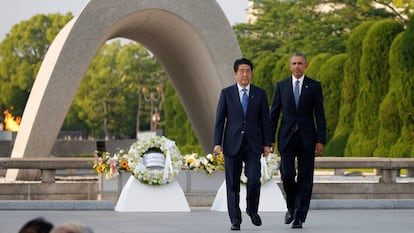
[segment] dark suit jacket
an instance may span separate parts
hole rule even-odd
[[[306,76],[305,75],[302,87],[298,109],[296,109],[293,92],[291,77],[278,82],[275,87],[272,107],[270,113],[270,119],[272,142],[275,142],[275,135],[279,119],[279,115],[282,114],[278,136],[278,147],[279,151],[284,151],[293,133],[295,126],[298,125],[298,132],[305,146],[314,147],[317,142],[325,144],[326,138],[326,127],[324,111],[322,90],[320,82],[313,80]]]
[[[264,90],[251,84],[250,83],[250,88],[248,106],[245,118],[244,116],[239,95],[237,84],[224,88],[221,92],[217,108],[214,138],[215,145],[223,145],[223,153],[226,155],[234,155],[238,153],[244,136],[246,137],[250,146],[257,155],[263,153],[263,146],[270,146],[269,115],[269,107],[267,97]]]

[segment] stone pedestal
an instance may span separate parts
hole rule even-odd
[[[214,172],[209,175],[204,171],[195,171],[183,170],[178,174],[177,181],[179,182],[185,193],[211,193],[215,194],[224,180],[225,179],[224,172]]]
[[[137,180],[135,177],[131,176],[122,190],[121,194],[115,207],[115,211],[124,212],[189,212],[191,211],[181,187],[176,180],[174,180],[168,184],[158,185],[152,185],[144,184]]]
[[[259,206],[259,212],[276,212],[281,211],[285,212],[287,210],[285,200],[281,191],[277,184],[274,180],[272,180],[265,183],[261,185],[261,192]],[[212,206],[210,210],[226,212],[227,210],[227,204],[226,185],[224,181],[218,191]],[[246,211],[246,185],[241,184],[240,193],[240,207],[241,211]]]

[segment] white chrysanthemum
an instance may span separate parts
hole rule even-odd
[[[182,163],[182,157],[180,152],[174,141],[172,141],[162,136],[152,136],[140,139],[131,145],[128,154],[129,155],[128,162],[130,167],[132,171],[132,175],[140,181],[147,184],[158,185],[168,183],[172,181],[178,174],[181,169]],[[164,169],[158,169],[150,167],[145,166],[143,157],[148,151],[153,149],[161,150],[159,151],[166,157],[165,161],[165,165]]]

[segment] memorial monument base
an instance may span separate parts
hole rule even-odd
[[[261,185],[261,190],[259,206],[259,212],[279,212],[279,211],[283,212],[287,211],[286,204],[285,200],[282,193],[280,189],[275,181],[269,181]],[[227,204],[226,185],[225,180],[220,187],[210,210],[216,211],[220,211],[225,212],[227,211]],[[246,211],[246,185],[241,184],[240,193],[240,207],[241,211]]]
[[[115,211],[124,212],[189,212],[191,211],[181,187],[176,180],[174,180],[168,184],[158,185],[152,185],[144,184],[137,180],[135,177],[131,176],[123,188],[115,207]]]

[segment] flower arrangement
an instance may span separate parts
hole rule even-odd
[[[174,141],[172,141],[163,136],[150,136],[138,140],[131,145],[128,152],[121,150],[112,155],[107,152],[103,152],[101,157],[97,157],[94,166],[95,171],[99,174],[105,174],[106,179],[110,179],[119,175],[119,171],[124,170],[131,173],[134,177],[143,183],[154,185],[159,185],[171,182],[178,174],[181,169],[182,163],[182,157],[180,152]],[[149,161],[154,158],[148,158],[147,155],[156,153],[157,166],[153,166],[153,162]]]
[[[261,160],[261,176],[260,180],[262,184],[263,184],[268,181],[277,174],[279,166],[277,158],[277,154],[273,153],[269,153],[266,157],[262,157]],[[244,168],[243,168],[241,176],[241,183],[246,184],[247,182],[247,178],[244,173]]]
[[[115,177],[120,174],[118,172],[122,170],[130,172],[130,169],[128,161],[128,155],[122,150],[120,150],[112,155],[108,152],[103,152],[101,157],[96,157],[95,162],[93,167],[98,174],[105,174],[106,179],[110,179]]]
[[[207,154],[206,156],[200,157],[195,153],[184,156],[183,161],[184,167],[189,170],[206,171],[208,175],[209,175],[216,171],[224,171],[224,157],[223,153],[217,154],[219,155]]]
[[[178,174],[182,165],[182,157],[180,152],[174,141],[172,141],[163,136],[151,136],[140,139],[131,145],[128,154],[128,163],[133,176],[143,183],[154,185],[159,185],[171,182]],[[148,166],[145,160],[145,156],[149,151],[161,152],[165,157],[164,166],[156,168]]]

